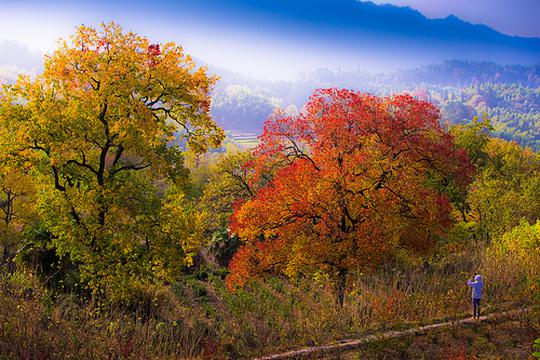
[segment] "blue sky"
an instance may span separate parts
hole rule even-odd
[[[46,52],[54,48],[56,39],[68,36],[79,24],[97,25],[101,22],[114,20],[126,28],[145,35],[155,41],[175,41],[181,44],[189,53],[210,63],[252,76],[279,79],[293,78],[300,71],[322,67],[381,71],[401,66],[408,67],[425,62],[441,61],[462,53],[473,59],[482,58],[475,43],[463,44],[463,51],[445,52],[446,44],[456,45],[458,37],[444,31],[444,26],[434,25],[438,32],[431,34],[434,27],[426,22],[422,15],[413,11],[405,12],[388,7],[372,9],[366,15],[358,11],[359,7],[355,0],[257,0],[103,1],[62,1],[0,0],[0,40],[15,40],[31,48]],[[540,36],[540,28],[535,18],[540,11],[540,0],[375,0],[375,2],[410,6],[431,18],[439,18],[454,14],[473,23],[485,23],[498,30],[513,35]],[[432,55],[425,53],[423,47],[435,49]],[[415,40],[415,48],[407,43]]]
[[[428,17],[435,18],[445,17],[452,14],[472,23],[483,23],[499,31],[510,35],[514,35],[530,37],[540,37],[540,27],[539,23],[540,9],[540,0],[372,0],[373,2],[381,4],[388,3],[400,6],[409,6],[421,12]]]

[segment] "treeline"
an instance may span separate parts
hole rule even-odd
[[[485,83],[480,85],[457,89],[433,89],[429,91],[429,99],[440,106],[444,117],[452,123],[462,123],[475,116],[481,117],[485,115],[491,119],[494,136],[517,142],[523,146],[529,146],[538,150],[540,146],[540,88],[527,87],[520,84],[507,84]]]
[[[264,121],[278,105],[296,110],[301,109],[314,89],[331,87],[355,89],[382,96],[400,92],[407,92],[436,103],[441,109],[444,121],[459,123],[486,114],[492,119],[496,136],[538,149],[540,138],[538,132],[540,69],[538,65],[525,66],[521,65],[500,65],[484,62],[469,62],[456,60],[391,74],[371,74],[360,72],[338,72],[322,69],[309,73],[300,74],[297,81],[284,82],[259,81],[225,73],[214,95],[213,113],[218,123],[227,129],[246,130],[260,130]]]

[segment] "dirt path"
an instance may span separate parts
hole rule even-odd
[[[356,339],[343,340],[336,343],[325,345],[309,347],[284,353],[265,356],[255,360],[267,360],[290,359],[300,358],[309,356],[316,357],[355,349],[372,342],[397,338],[408,335],[420,334],[435,329],[455,326],[461,324],[469,324],[477,321],[470,318],[455,320],[433,324],[405,330],[391,331],[369,335]],[[481,316],[479,321],[483,321],[491,319],[502,318],[512,318],[524,313],[528,309],[519,309],[510,311],[494,313],[485,316]]]

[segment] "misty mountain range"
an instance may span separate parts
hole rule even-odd
[[[310,64],[322,64],[315,67],[305,66],[304,70],[323,68],[362,70],[373,72],[386,72],[438,63],[451,59],[478,61],[490,61],[502,64],[535,64],[540,62],[540,38],[527,38],[506,35],[484,25],[468,23],[452,15],[442,19],[431,19],[408,7],[375,4],[369,1],[347,0],[311,0],[308,7],[305,0],[253,0],[248,3],[241,0],[206,0],[204,6],[197,0],[183,0],[177,9],[171,10],[181,22],[188,18],[217,24],[225,31],[234,27],[238,31],[233,40],[241,43],[247,39],[252,43],[264,45],[269,40],[281,46],[283,56],[296,51],[315,58]],[[25,69],[34,67],[40,63],[39,53],[24,48],[24,46],[13,41],[0,42],[0,66],[15,66]],[[177,43],[182,44],[182,38],[174,39]],[[233,48],[226,51],[237,51]]]
[[[353,89],[382,96],[403,92],[407,92],[434,103],[442,109],[444,119],[455,123],[470,121],[474,116],[497,115],[503,109],[505,113],[504,118],[499,116],[495,121],[508,122],[519,113],[530,117],[523,126],[534,130],[540,142],[540,63],[535,65],[502,65],[489,62],[476,62],[457,60],[451,60],[442,63],[389,73],[372,74],[365,72],[332,71],[327,68],[301,74],[296,81],[277,81],[259,80],[224,71],[214,71],[222,76],[215,90],[212,109],[215,118],[223,128],[256,132],[261,129],[264,121],[276,106],[298,112],[306,102],[314,89],[333,87]],[[510,133],[515,130],[506,129]]]
[[[253,9],[239,9],[234,4],[240,0],[227,1],[227,6],[217,0],[206,0],[222,10],[217,14],[210,13],[208,17],[222,16],[222,21],[241,21],[244,26],[256,27],[261,34],[271,28],[276,39],[284,43],[283,53],[288,51],[285,44],[311,47],[324,56],[334,56],[333,64],[343,62],[343,69],[355,68],[360,70],[343,70],[322,68],[300,72],[294,81],[274,81],[258,79],[222,68],[220,64],[209,64],[210,71],[221,78],[214,92],[212,112],[217,122],[226,129],[259,132],[267,116],[278,106],[292,112],[299,111],[315,88],[332,87],[349,88],[381,95],[407,91],[432,101],[442,109],[444,121],[463,122],[485,113],[493,118],[498,136],[516,140],[525,145],[540,147],[540,39],[508,36],[483,25],[474,25],[452,16],[442,19],[429,19],[411,8],[348,0],[314,0],[308,9],[302,0],[274,0],[270,9],[264,9],[265,0],[253,0]],[[20,72],[36,74],[42,70],[43,55],[15,41],[0,42],[0,82],[12,82]],[[366,64],[373,63],[386,72],[374,72],[372,67],[353,66],[352,64]],[[196,4],[195,0],[186,0],[183,5]],[[181,44],[183,39],[171,39]]]
[[[284,56],[288,56],[287,51],[305,53],[304,60],[311,65],[316,64],[320,67],[358,69],[384,72],[442,62],[449,59],[480,61],[491,61],[503,64],[531,64],[540,62],[540,39],[509,36],[481,24],[471,24],[452,15],[442,19],[431,19],[410,8],[390,5],[378,5],[368,1],[346,0],[311,0],[308,7],[305,0],[253,0],[247,5],[243,0],[230,0],[225,3],[219,0],[206,0],[204,7],[215,9],[206,16],[224,28],[236,27],[251,39],[258,39],[262,43],[274,41],[282,46]],[[187,0],[182,3],[186,10],[202,11],[202,4],[198,7],[195,0]],[[244,40],[240,34],[238,40]]]

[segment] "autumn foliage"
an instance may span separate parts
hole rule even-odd
[[[327,89],[315,91],[302,115],[294,116],[276,113],[267,122],[250,166],[255,174],[253,181],[270,176],[271,180],[257,191],[251,199],[235,208],[231,229],[247,241],[232,260],[228,281],[229,287],[241,286],[265,273],[275,273],[291,276],[324,274],[335,280],[338,299],[342,303],[347,274],[354,269],[364,270],[372,268],[401,249],[420,252],[429,250],[451,223],[451,205],[446,190],[449,186],[464,187],[470,182],[474,170],[465,153],[454,146],[453,139],[440,124],[439,111],[431,104],[404,94],[383,98],[348,90]]]
[[[96,29],[81,25],[71,40],[61,42],[59,48],[46,59],[43,73],[35,78],[20,77],[16,83],[0,90],[0,162],[26,166],[23,170],[38,184],[40,192],[37,203],[44,225],[50,233],[55,251],[78,265],[82,278],[94,294],[111,293],[124,295],[129,284],[162,278],[170,278],[190,262],[200,245],[199,216],[190,210],[186,200],[188,170],[183,166],[185,150],[199,154],[219,145],[224,135],[209,113],[211,89],[217,79],[207,74],[206,68],[199,66],[175,43],[153,44],[146,38],[124,30],[112,22]]]

